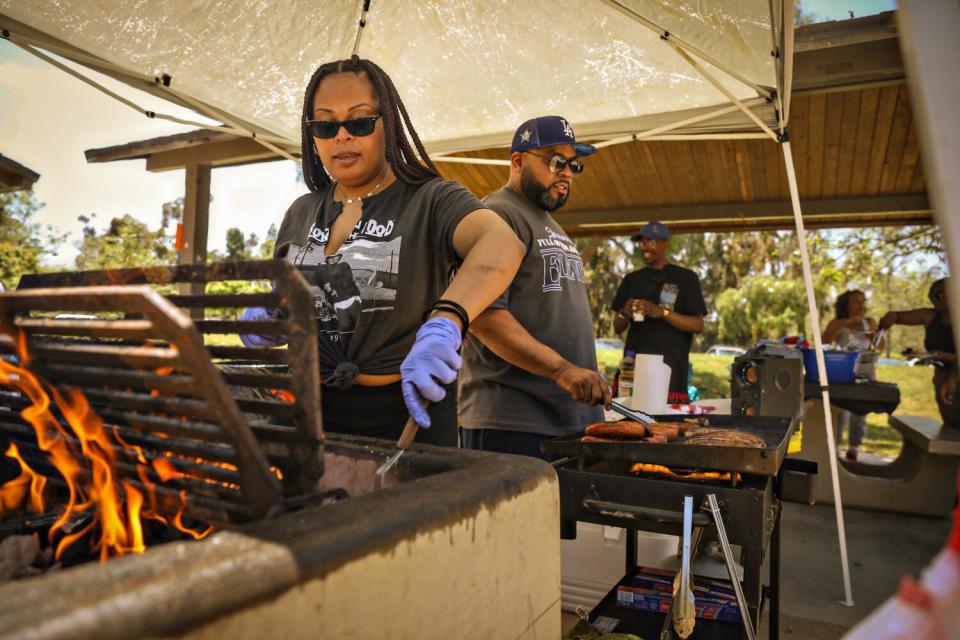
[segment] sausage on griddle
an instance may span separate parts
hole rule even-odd
[[[626,438],[631,438],[638,439],[646,437],[650,434],[645,424],[640,422],[622,421],[611,423],[598,423],[590,425],[586,429],[586,434],[590,436],[601,437]]]

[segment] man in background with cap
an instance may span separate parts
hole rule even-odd
[[[698,275],[691,270],[669,263],[667,255],[670,243],[670,232],[661,222],[651,221],[630,238],[640,246],[646,267],[628,274],[618,289],[612,304],[613,310],[618,312],[614,325],[616,332],[621,333],[629,327],[625,349],[640,354],[660,354],[671,368],[668,403],[688,403],[688,361],[693,335],[703,332],[706,309]]]
[[[580,158],[596,152],[593,146],[576,142],[570,123],[558,116],[545,116],[524,122],[516,131],[511,148],[510,173],[506,186],[484,198],[484,205],[500,214],[526,246],[526,253],[512,286],[470,325],[470,336],[463,344],[464,365],[460,372],[459,411],[463,447],[548,458],[539,448],[544,440],[582,431],[588,424],[603,421],[602,405],[609,405],[611,394],[597,368],[593,323],[584,280],[584,266],[575,245],[549,214],[566,203],[575,175],[584,170]]]

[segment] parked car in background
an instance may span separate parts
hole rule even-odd
[[[906,360],[893,358],[879,358],[875,363],[879,365],[898,366],[912,366],[916,358],[910,360]]]
[[[625,345],[623,340],[619,338],[597,338],[595,341],[595,348],[597,351],[606,350],[614,350],[621,351],[624,349]]]
[[[709,355],[729,357],[736,357],[744,354],[747,351],[743,348],[735,346],[723,345],[713,345],[707,349],[706,354]]]

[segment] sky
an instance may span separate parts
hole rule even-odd
[[[152,120],[4,40],[0,40],[0,153],[41,174],[33,192],[44,206],[33,219],[71,235],[57,256],[46,259],[51,265],[72,267],[82,227],[76,216],[96,213],[95,226],[105,228],[111,219],[128,213],[157,229],[163,204],[184,195],[184,171],[148,172],[143,159],[88,165],[83,151],[192,130],[188,127],[160,120]],[[298,180],[295,164],[289,160],[212,170],[209,249],[224,249],[227,228],[236,226],[263,239],[272,222],[278,226],[289,204],[307,190]],[[138,102],[157,111],[198,120],[197,115],[98,75],[98,79]]]
[[[800,4],[806,12],[815,14],[819,21],[848,19],[851,15],[847,12],[852,11],[855,17],[861,17],[895,9],[897,3],[893,0],[800,0]]]
[[[95,225],[103,229],[111,219],[128,213],[155,228],[159,225],[162,204],[184,195],[184,171],[147,172],[144,159],[88,165],[83,151],[192,130],[188,127],[148,118],[0,38],[0,152],[42,175],[33,190],[43,206],[34,219],[70,235],[57,256],[46,259],[50,265],[72,267],[83,226],[76,217],[96,213]],[[263,239],[271,224],[278,224],[290,203],[307,190],[298,180],[294,162],[285,160],[233,168],[213,169],[208,249],[224,249],[227,228],[238,227]],[[896,8],[893,0],[802,0],[802,7],[822,20],[849,18],[848,10],[858,17]],[[86,70],[112,89],[155,111],[197,119],[196,115]]]

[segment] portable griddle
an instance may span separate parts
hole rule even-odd
[[[714,446],[685,444],[682,437],[675,442],[655,443],[626,441],[622,443],[592,442],[581,442],[582,433],[575,434],[547,441],[543,445],[543,450],[548,453],[562,456],[659,464],[673,468],[694,469],[708,471],[730,471],[763,476],[776,476],[786,455],[789,441],[796,427],[796,419],[776,417],[757,417],[718,415],[709,415],[705,426],[729,429],[751,434],[762,438],[767,445],[765,449],[728,446]],[[659,422],[678,422],[686,416],[663,415],[654,417]]]

